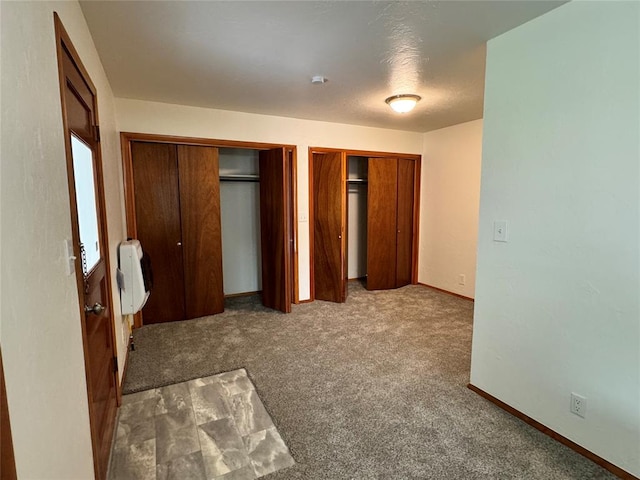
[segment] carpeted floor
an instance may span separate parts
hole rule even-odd
[[[131,352],[124,391],[129,393],[245,367],[297,464],[267,477],[271,479],[602,479],[616,478],[586,459],[501,410],[466,388],[469,377],[473,303],[420,286],[408,286],[398,290],[370,292],[357,283],[350,284],[348,301],[342,305],[319,301],[293,306],[293,313],[286,315],[267,310],[253,297],[228,300],[226,313],[189,321],[146,326],[134,332],[136,350]]]

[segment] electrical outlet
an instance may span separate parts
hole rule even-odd
[[[585,419],[586,411],[586,398],[578,394],[572,392],[571,395],[570,411],[575,414]]]
[[[466,278],[465,274],[460,274],[459,277],[459,282],[458,280],[459,285],[460,285],[464,286],[466,282]]]

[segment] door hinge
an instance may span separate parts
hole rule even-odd
[[[114,373],[118,373],[118,359],[115,355],[113,358]]]
[[[100,142],[100,129],[98,125],[94,125],[94,138],[96,142]]]

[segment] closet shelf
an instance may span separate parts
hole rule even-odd
[[[259,175],[243,174],[231,174],[229,175],[220,175],[220,181],[225,181],[246,182],[259,182],[260,178]]]

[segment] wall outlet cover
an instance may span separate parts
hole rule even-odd
[[[494,233],[493,240],[499,242],[508,242],[507,227],[507,221],[502,220],[500,221],[494,221]]]
[[[585,418],[587,405],[586,398],[578,394],[572,392],[571,395],[570,411],[576,415],[581,416],[579,417]]]

